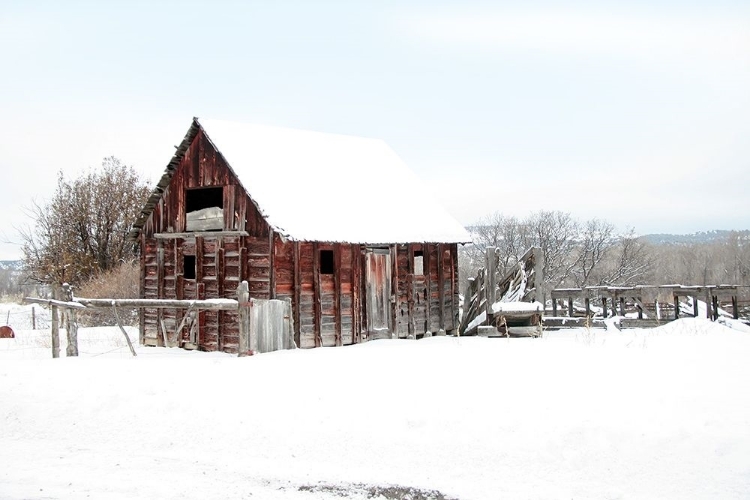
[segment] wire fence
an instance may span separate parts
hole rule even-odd
[[[14,331],[14,338],[0,338],[0,356],[6,359],[46,359],[52,357],[51,318],[51,311],[38,305],[25,305],[0,303],[0,326],[7,325]],[[78,350],[80,356],[94,357],[98,356],[117,357],[131,357],[127,343],[118,327],[94,327],[90,328],[78,328]],[[62,323],[60,329],[60,356],[64,358],[67,345],[67,333]],[[131,340],[137,344],[138,338],[137,328],[125,327]]]
[[[9,326],[14,330],[28,330],[49,329],[51,326],[51,314],[50,310],[37,305],[4,304],[0,306],[0,325],[5,325]]]

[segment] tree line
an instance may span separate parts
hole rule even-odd
[[[651,244],[637,235],[633,229],[620,234],[612,223],[599,219],[581,221],[562,211],[538,211],[525,218],[520,218],[496,213],[486,216],[468,228],[474,243],[463,247],[459,251],[459,270],[463,291],[468,277],[476,275],[477,269],[485,266],[485,251],[487,247],[496,247],[497,270],[503,275],[513,267],[528,248],[539,247],[543,255],[544,296],[548,298],[550,289],[566,287],[660,284],[707,285],[722,284],[750,285],[750,231],[730,231],[726,237],[714,241],[697,243]],[[747,295],[746,288],[740,295]]]

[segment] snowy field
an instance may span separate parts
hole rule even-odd
[[[547,333],[540,339],[432,338],[416,341],[381,340],[350,347],[278,352],[243,358],[223,354],[140,347],[133,359],[118,328],[80,329],[80,358],[50,360],[49,331],[16,328],[17,339],[0,339],[0,499],[248,499],[385,498],[412,499],[750,499],[750,331],[745,327],[731,328],[702,319],[683,319],[656,329],[618,332],[581,329]],[[3,320],[12,306],[0,305]]]

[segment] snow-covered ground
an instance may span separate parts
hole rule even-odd
[[[0,339],[0,499],[312,499],[319,498],[600,499],[613,498],[735,499],[750,498],[750,332],[698,319],[682,319],[656,329],[618,332],[581,329],[546,333],[542,338],[501,339],[436,337],[415,341],[381,340],[350,347],[278,352],[243,358],[222,354],[139,347],[134,359],[117,328],[80,329],[81,357],[50,360],[48,332],[16,329],[17,339]]]

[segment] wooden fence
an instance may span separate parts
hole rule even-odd
[[[576,317],[593,318],[592,304],[601,304],[601,317],[616,316],[623,316],[631,312],[637,314],[637,318],[627,318],[625,325],[644,326],[648,323],[668,321],[679,318],[681,314],[697,317],[704,316],[713,320],[718,319],[721,310],[720,305],[723,301],[731,306],[733,319],[739,319],[738,286],[729,285],[686,286],[682,285],[642,285],[638,286],[594,286],[582,288],[561,288],[552,290],[552,318],[545,318],[545,325],[558,326],[554,319],[558,316],[558,304],[562,301],[564,305],[560,311],[566,319]],[[576,326],[575,321],[567,321],[560,323],[569,326]],[[580,311],[575,305],[576,300],[584,303]],[[700,303],[705,304],[705,311],[700,311]]]
[[[237,289],[238,299],[177,300],[169,299],[100,299],[73,297],[72,290],[67,284],[63,286],[63,300],[26,297],[25,302],[42,304],[50,307],[52,314],[51,326],[52,334],[52,357],[59,357],[59,328],[61,323],[65,326],[68,337],[67,356],[77,356],[77,312],[91,308],[108,308],[113,310],[117,323],[125,338],[132,354],[136,356],[135,349],[120,320],[118,308],[171,308],[182,309],[186,311],[174,332],[170,332],[163,322],[160,326],[165,346],[195,348],[200,344],[198,322],[198,313],[202,310],[216,310],[237,311],[239,318],[239,356],[295,348],[291,301],[254,299],[249,297],[248,283],[244,280]]]

